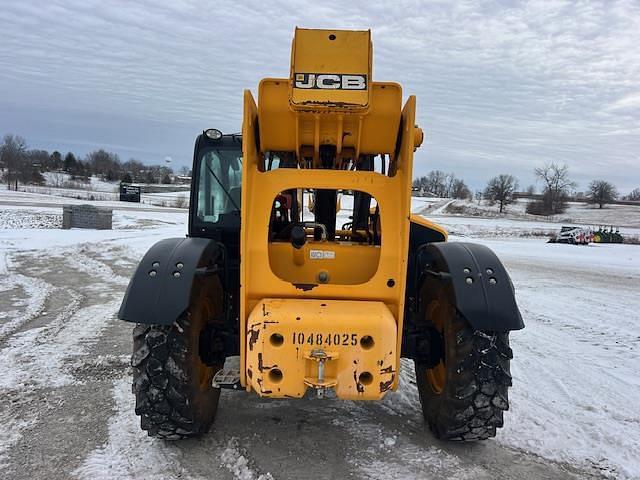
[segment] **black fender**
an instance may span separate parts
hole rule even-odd
[[[206,275],[215,273],[217,260],[223,251],[219,243],[211,239],[192,237],[174,238],[162,240],[153,245],[140,262],[128,286],[118,314],[119,319],[131,322],[147,324],[170,325],[186,310],[189,305],[193,281],[196,275]]]
[[[494,252],[484,245],[458,242],[425,244],[418,252],[417,260],[420,276],[432,276],[443,286],[450,286],[456,308],[476,330],[503,332],[524,328],[524,323],[516,302],[513,284],[507,271]],[[418,285],[423,285],[419,280]]]

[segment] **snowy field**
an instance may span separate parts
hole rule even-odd
[[[588,225],[611,225],[619,227],[631,227],[640,228],[640,217],[639,213],[640,205],[622,205],[618,204],[606,205],[601,209],[595,205],[579,202],[568,202],[566,212],[548,217],[542,217],[547,221],[558,223],[574,223]],[[499,204],[490,205],[486,200],[480,202],[465,200],[458,200],[450,201],[447,210],[449,214],[454,214],[458,211],[465,216],[489,216],[516,219],[536,220],[541,217],[525,213],[529,200],[526,199],[519,199],[513,203],[505,206],[503,214],[499,214]]]
[[[41,186],[31,185],[21,185],[18,192],[0,192],[0,200],[3,196],[12,195],[14,201],[19,201],[23,193],[28,197],[34,194],[43,195],[51,198],[58,197],[60,203],[70,203],[76,200],[84,202],[89,201],[101,204],[107,204],[111,202],[119,202],[119,182],[108,182],[92,176],[87,183],[71,180],[68,174],[53,172],[43,172],[46,184]],[[155,193],[142,193],[140,203],[165,207],[188,208],[189,200],[189,189],[183,185],[171,185],[155,184],[151,187],[161,190]]]
[[[518,218],[474,218],[446,215],[446,203],[439,199],[413,199],[413,209],[452,229],[451,241],[478,241],[495,250],[511,274],[527,328],[510,335],[513,349],[511,408],[496,439],[476,444],[451,444],[437,441],[423,425],[411,362],[403,361],[400,388],[377,404],[315,399],[270,401],[236,392],[223,392],[213,432],[201,439],[168,444],[146,437],[133,410],[128,362],[132,326],[116,320],[116,313],[129,277],[142,255],[157,240],[186,234],[187,211],[104,202],[114,208],[114,231],[59,230],[56,222],[67,199],[43,195],[0,192],[0,366],[0,479],[205,479],[373,478],[378,479],[531,479],[640,478],[640,245],[592,245],[584,247],[546,243],[539,230],[556,231],[562,222],[533,222]],[[638,218],[627,211],[629,233],[640,229]],[[343,198],[343,216],[348,216],[349,198]]]

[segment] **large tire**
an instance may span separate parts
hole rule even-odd
[[[426,304],[425,319],[438,334],[431,336],[442,343],[431,348],[440,353],[439,362],[434,366],[416,361],[416,380],[424,417],[433,433],[440,439],[464,441],[482,440],[496,436],[496,429],[503,426],[503,412],[509,408],[508,389],[511,385],[509,365],[512,354],[508,341],[508,332],[490,332],[475,330],[447,299],[443,288],[438,297]]]
[[[195,286],[188,310],[171,325],[137,325],[133,332],[134,347],[131,362],[133,369],[133,383],[132,390],[136,398],[135,413],[141,417],[141,428],[147,431],[149,436],[172,440],[198,436],[208,431],[214,419],[219,399],[220,390],[211,386],[214,374],[223,365],[209,366],[203,363],[200,353],[200,336],[207,324],[219,317],[221,306],[214,295],[220,287],[216,277],[215,282],[209,281],[206,287],[200,282]]]

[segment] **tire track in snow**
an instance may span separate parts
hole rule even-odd
[[[86,273],[93,277],[108,283],[120,286],[125,286],[129,284],[129,279],[115,273],[113,269],[106,263],[90,255],[92,253],[97,254],[97,252],[93,251],[86,246],[82,246],[78,252],[68,258],[69,264],[76,269]]]
[[[0,470],[8,466],[7,462],[10,450],[23,436],[24,431],[34,426],[37,422],[40,413],[31,411],[27,418],[17,418],[13,413],[12,409],[8,408],[0,413]],[[3,402],[12,403],[19,403],[21,394],[18,392],[2,392]]]
[[[135,398],[132,394],[130,376],[114,381],[112,393],[115,403],[115,412],[109,419],[108,438],[105,443],[90,453],[72,475],[81,480],[109,480],[116,478],[123,480],[144,478],[173,479],[201,479],[214,477],[214,471],[218,469],[216,478],[233,478],[239,480],[274,480],[270,473],[262,474],[257,471],[248,453],[240,447],[237,437],[214,439],[210,435],[198,440],[171,442],[152,438],[139,428],[140,419],[134,413]],[[197,442],[206,442],[205,448],[210,465],[206,476],[191,473],[192,466],[186,457],[191,452],[185,452]]]
[[[403,479],[432,478],[453,478],[461,480],[474,479],[489,479],[494,477],[479,467],[463,465],[458,456],[447,452],[438,446],[421,422],[421,412],[417,393],[415,386],[402,385],[397,392],[389,393],[381,404],[367,404],[352,402],[346,404],[349,414],[354,417],[351,421],[345,420],[341,422],[347,427],[354,439],[354,444],[349,455],[350,461],[364,478],[385,480],[390,478]],[[409,370],[411,362],[403,359],[402,369]],[[410,379],[411,375],[407,371],[404,375],[404,380]],[[391,411],[395,416],[388,416]]]
[[[73,378],[66,372],[65,361],[75,355],[81,355],[84,351],[82,344],[91,340],[99,333],[100,323],[105,323],[100,315],[104,310],[105,306],[93,306],[81,308],[83,296],[71,290],[68,293],[70,300],[63,310],[47,325],[30,329],[16,334],[9,338],[0,353],[0,364],[11,365],[5,374],[0,377],[0,387],[4,389],[65,386],[73,382]]]
[[[101,333],[119,306],[119,298],[107,303],[84,306],[87,297],[72,289],[55,286],[41,279],[33,278],[27,275],[11,273],[12,263],[3,257],[0,266],[4,271],[3,278],[11,278],[15,284],[24,286],[25,302],[29,307],[25,313],[3,325],[4,341],[0,350],[0,365],[8,366],[0,377],[0,389],[3,399],[10,403],[0,410],[0,465],[5,465],[12,447],[21,440],[25,432],[38,424],[42,410],[33,408],[34,396],[43,389],[62,387],[80,382],[73,374],[74,365],[71,360],[85,355],[93,342]],[[51,320],[44,325],[15,332],[22,326],[44,314],[45,304],[50,295],[65,295],[67,301],[57,313],[51,312]],[[83,259],[69,255],[68,250],[48,257],[49,264],[55,257],[65,265],[87,267],[82,270],[100,268],[97,263],[89,261],[89,257]],[[115,277],[114,282],[120,279],[101,267],[100,271],[104,279]]]
[[[14,288],[20,288],[24,293],[26,301],[19,301],[16,307],[24,307],[24,311],[14,310],[7,310],[0,314],[0,321],[4,318],[8,318],[11,314],[16,315],[13,319],[9,319],[0,325],[0,342],[7,338],[10,334],[23,325],[42,314],[47,300],[52,291],[53,286],[41,279],[29,277],[14,271],[11,267],[12,262],[8,253],[0,254],[0,292],[8,291]]]
[[[110,417],[108,428],[108,440],[104,445],[93,451],[87,456],[79,468],[74,471],[73,475],[80,479],[99,480],[111,480],[115,478],[121,480],[146,478],[150,479],[179,478],[189,479],[193,478],[181,466],[179,450],[172,444],[148,437],[139,427],[139,421],[134,412],[130,381],[128,377],[114,381],[112,393],[115,403],[115,414]]]
[[[11,399],[12,405],[3,410],[0,416],[0,424],[5,431],[0,437],[0,467],[6,461],[9,451],[22,437],[25,431],[36,425],[41,411],[29,409],[27,397],[32,394],[36,387],[48,386],[52,383],[67,382],[69,377],[59,368],[59,362],[55,359],[50,363],[51,348],[37,348],[48,345],[52,333],[46,331],[46,327],[42,327],[25,331],[10,337],[7,343],[0,352],[0,365],[6,365],[10,366],[0,378],[0,390],[4,399]],[[81,295],[71,292],[72,299],[66,309],[58,314],[52,323],[51,330],[58,328],[58,325],[79,309]],[[23,402],[28,408],[22,409],[20,417],[15,417],[14,411]],[[55,354],[56,347],[54,344],[53,349]]]

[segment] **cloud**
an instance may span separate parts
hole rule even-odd
[[[615,110],[622,111],[640,110],[640,92],[636,92],[622,97],[616,100],[611,104],[607,106],[607,110],[617,111]]]
[[[290,43],[295,26],[327,28],[372,28],[374,45],[374,79],[400,81],[406,94],[418,95],[419,121],[427,133],[427,143],[417,152],[417,174],[436,168],[453,171],[478,188],[492,175],[505,172],[517,174],[524,185],[533,181],[532,168],[546,161],[566,161],[583,187],[595,175],[615,181],[623,192],[640,184],[638,158],[640,113],[637,80],[640,75],[640,5],[635,1],[531,1],[525,2],[427,1],[316,3],[297,1],[246,2],[49,0],[31,2],[4,0],[0,13],[0,132],[22,133],[35,147],[75,149],[79,154],[98,146],[115,145],[120,154],[157,162],[169,154],[177,164],[189,163],[194,136],[204,128],[215,126],[226,131],[240,130],[242,89],[255,89],[261,77],[288,75]]]

